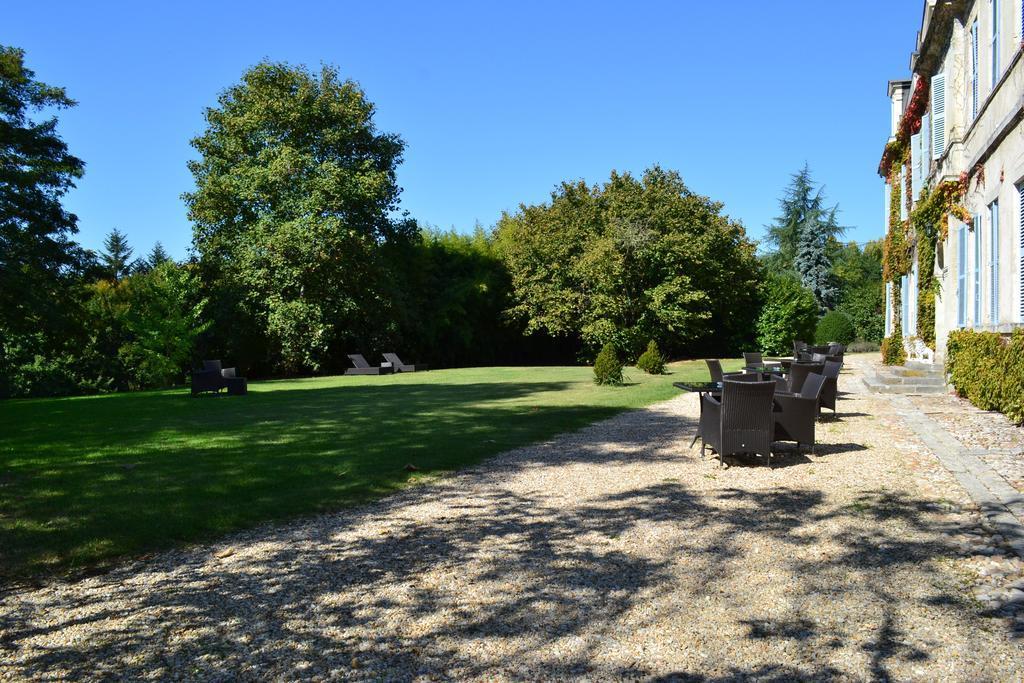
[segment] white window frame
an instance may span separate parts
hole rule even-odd
[[[957,232],[957,288],[956,292],[957,298],[957,327],[962,328],[966,327],[967,307],[967,291],[966,293],[967,275],[966,271],[967,265],[967,226],[964,222]],[[1024,258],[1022,258],[1022,264],[1024,264]]]
[[[972,327],[980,327],[982,323],[982,238],[981,221],[980,216],[976,216],[974,221],[973,270],[973,304]]]
[[[997,198],[989,206],[990,225],[989,236],[990,241],[989,256],[990,279],[989,284],[989,290],[990,302],[989,311],[990,325],[995,326],[999,324],[999,202]]]
[[[978,41],[979,37],[979,26],[977,18],[973,22],[971,28],[971,44],[972,56],[971,79],[971,116],[972,120],[977,117],[979,102],[979,65],[978,63],[979,51]]]
[[[999,15],[999,0],[990,0],[991,8],[991,42],[990,49],[991,71],[991,86],[994,90],[1001,74],[1000,70],[999,49],[1000,28]]]

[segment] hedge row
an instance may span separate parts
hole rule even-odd
[[[1017,329],[1009,339],[997,333],[962,330],[951,332],[947,344],[946,369],[950,376],[950,381],[958,393],[983,410],[998,410],[1018,424],[1024,423],[1024,329]]]

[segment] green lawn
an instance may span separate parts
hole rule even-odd
[[[424,475],[457,469],[502,451],[579,428],[591,422],[673,396],[672,380],[708,378],[703,361],[672,364],[669,375],[653,377],[631,368],[626,388],[597,387],[590,368],[568,367],[458,369],[380,377],[333,377],[252,383],[248,397],[190,398],[186,389],[88,397],[0,402],[0,582],[26,575],[91,567],[119,557],[212,537],[261,522],[334,509],[387,494]],[[411,463],[420,471],[409,473],[404,467]]]

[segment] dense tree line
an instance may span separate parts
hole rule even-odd
[[[808,184],[789,204],[810,198],[812,207],[774,235],[781,256],[760,260],[742,226],[722,213],[722,205],[690,191],[676,172],[654,166],[638,177],[614,171],[604,184],[562,183],[547,201],[502,216],[493,230],[446,232],[422,226],[400,210],[396,172],[406,145],[398,135],[376,129],[373,105],[359,86],[328,66],[317,71],[268,61],[251,68],[205,112],[206,129],[192,141],[198,157],[189,164],[196,188],[183,196],[194,228],[191,254],[183,261],[173,261],[159,243],[145,257],[137,257],[126,232],[111,230],[98,254],[76,244],[77,219],[60,202],[86,168],[59,138],[52,111],[75,105],[63,90],[37,81],[18,49],[0,48],[0,329],[0,397],[66,394],[167,386],[182,382],[200,358],[220,358],[254,377],[341,372],[353,351],[374,359],[387,350],[438,366],[572,362],[591,359],[608,343],[631,362],[652,342],[669,355],[728,355],[753,345],[775,270],[821,281],[809,300],[848,308],[853,317],[871,318],[855,290],[838,284],[872,271],[874,253],[839,244],[829,231],[809,237],[810,226],[835,220]]]

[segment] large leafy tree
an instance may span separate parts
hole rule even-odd
[[[70,237],[77,232],[77,217],[63,208],[61,199],[84,172],[84,163],[70,153],[57,131],[57,117],[50,115],[37,120],[31,115],[75,106],[63,88],[48,85],[35,79],[35,73],[24,65],[24,51],[0,45],[0,205],[0,324],[9,331],[20,332],[37,329],[48,317],[61,317],[58,307],[68,284],[67,276],[81,265],[82,252]]]
[[[65,376],[68,363],[58,358],[66,345],[74,345],[77,303],[75,275],[81,270],[84,253],[71,238],[77,231],[77,217],[63,208],[62,199],[84,172],[84,162],[72,155],[57,131],[57,118],[51,112],[75,105],[64,89],[37,81],[34,72],[25,66],[23,50],[0,45],[0,396],[24,393],[23,386],[50,386],[51,370],[60,365],[58,372]],[[18,368],[30,366],[34,379],[19,381],[14,376],[27,376]],[[66,387],[71,380],[60,379],[55,383]]]
[[[857,339],[881,343],[884,332],[884,285],[882,279],[882,242],[878,240],[861,246],[853,242],[842,245],[835,253],[833,260],[833,272],[839,289],[837,309],[847,314],[853,322]]]
[[[833,307],[837,295],[832,277],[832,256],[838,244],[837,239],[846,229],[838,223],[838,205],[827,206],[824,189],[814,182],[809,168],[806,164],[802,170],[794,174],[780,201],[780,215],[768,227],[767,241],[774,249],[765,259],[771,271],[779,273],[789,271],[797,274],[805,286],[812,290],[820,307]]]
[[[497,244],[512,278],[514,301],[511,311],[526,321],[527,330],[579,338],[591,353],[610,342],[634,359],[652,339],[670,354],[731,349],[750,339],[757,308],[758,264],[742,226],[721,214],[722,205],[689,191],[677,173],[654,166],[639,178],[614,172],[605,185],[589,187],[583,182],[561,184],[546,204],[521,207],[517,213],[503,215],[496,230]]]
[[[406,237],[415,230],[410,221],[393,221],[400,190],[395,180],[404,145],[397,135],[378,132],[373,122],[374,107],[357,84],[340,78],[336,68],[325,66],[318,73],[281,63],[263,62],[248,70],[239,82],[220,95],[217,106],[206,110],[207,130],[191,142],[201,157],[189,164],[197,188],[184,196],[194,228],[194,243],[214,319],[213,347],[242,366],[269,359],[273,369],[288,371],[318,370],[335,364],[349,346],[367,346],[387,328],[385,287],[378,246],[389,240]]]

